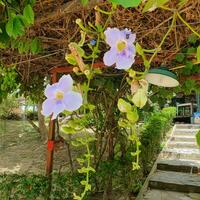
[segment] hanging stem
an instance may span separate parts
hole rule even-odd
[[[151,63],[154,58],[160,50],[165,40],[169,34],[172,30],[175,24],[177,16],[177,12],[174,12],[172,22],[168,30],[164,36],[161,42],[154,53],[151,57],[149,61],[149,67]]]
[[[200,38],[200,34],[193,29],[190,25],[190,24],[185,21],[177,11],[177,15],[182,22],[196,35]]]
[[[87,184],[82,194],[81,193],[81,198],[82,200],[85,196],[87,191],[88,191]],[[87,161],[87,168],[91,167],[90,166],[91,158],[92,157],[88,156]],[[88,185],[89,182],[89,173],[91,172],[87,171],[86,174],[86,181]],[[89,146],[90,145],[86,144],[87,154],[90,155],[90,151]]]

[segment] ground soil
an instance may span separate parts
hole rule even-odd
[[[45,174],[46,157],[47,147],[46,142],[42,141],[39,133],[35,131],[33,127],[26,121],[2,121],[1,119],[0,124],[0,174],[6,173],[7,174],[11,173],[24,174],[28,173],[41,174]],[[66,143],[57,143],[56,146],[54,156],[54,170],[59,171],[64,171],[70,168],[69,159]],[[127,200],[127,196],[126,197],[120,192],[113,192],[113,200]],[[99,194],[95,194],[92,198],[94,200],[102,200],[103,193]],[[78,155],[83,152],[76,152],[72,147],[72,156],[75,160]],[[128,199],[135,199],[129,197]],[[73,161],[75,163],[76,163],[74,159]]]
[[[46,156],[46,146],[47,146],[46,142],[42,141],[39,134],[32,127],[27,121],[0,121],[0,173],[19,173],[17,174],[26,173],[45,174]],[[56,146],[56,150],[54,156],[54,170],[61,170],[66,169],[68,165],[67,146],[63,143],[61,143]]]

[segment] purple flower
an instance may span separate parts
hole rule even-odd
[[[96,45],[96,40],[94,39],[93,38],[90,42],[90,43],[92,46]]]
[[[131,33],[131,31],[127,29],[125,29],[120,31],[119,29],[115,28],[107,28],[107,29],[104,33],[106,37],[106,43],[111,47],[109,51],[105,53],[103,58],[104,64],[108,66],[113,66],[111,65],[116,64],[116,68],[118,69],[122,69],[126,70],[130,68],[133,63],[134,63],[135,59],[134,60],[136,53],[135,47],[133,44],[134,40],[135,42],[136,35]]]
[[[53,114],[52,119],[55,119],[58,115],[60,113],[64,111],[65,110],[70,111],[74,111],[78,109],[79,109],[82,104],[82,97],[80,93],[72,91],[73,84],[73,80],[70,75],[63,75],[57,83],[50,85],[48,84],[45,90],[45,96],[48,98],[43,102],[42,109],[42,114],[45,116],[49,116],[52,114]]]

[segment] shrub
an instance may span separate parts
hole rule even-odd
[[[61,174],[55,173],[54,175],[53,173],[52,185],[52,189],[50,193],[49,194],[48,185],[48,179],[46,176],[40,175],[25,174],[21,175],[14,174],[10,175],[0,175],[0,194],[1,200],[23,200],[21,199],[28,200],[47,199],[47,195],[48,196],[53,200],[60,200],[62,199],[69,200],[73,199],[73,192],[78,190],[76,188],[80,189],[80,175],[75,174],[73,177],[70,173]]]
[[[0,118],[6,120],[6,119],[9,120],[18,120],[22,117],[19,116],[21,115],[16,112],[17,107],[18,109],[19,107],[19,103],[15,97],[11,95],[7,95],[9,96],[1,102],[0,107]]]
[[[27,119],[32,120],[38,120],[38,112],[36,111],[27,111],[26,114]]]
[[[148,174],[157,156],[161,149],[161,144],[166,132],[168,131],[174,118],[176,114],[176,108],[172,107],[167,107],[169,108],[165,108],[159,112],[157,112],[150,117],[144,124],[141,131],[141,164],[144,171],[144,174]]]

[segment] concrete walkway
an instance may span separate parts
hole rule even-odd
[[[200,150],[197,145],[195,139],[195,135],[200,128],[200,125],[194,125],[178,124],[174,127],[172,135],[168,141],[166,146],[163,150],[157,163],[156,169],[150,177],[148,184],[148,190],[140,200],[200,200]]]

